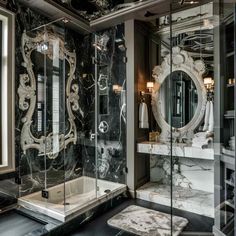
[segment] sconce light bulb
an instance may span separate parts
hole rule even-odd
[[[210,77],[205,77],[204,79],[204,83],[205,85],[212,84],[213,79]]]
[[[154,87],[154,83],[150,81],[146,83],[148,84],[146,86],[149,92],[152,92],[152,90]]]
[[[41,46],[41,51],[43,52],[48,50],[48,46],[47,43],[43,43]]]
[[[118,85],[119,84],[114,84],[113,87],[113,91],[116,93],[120,93],[122,90],[122,86]]]

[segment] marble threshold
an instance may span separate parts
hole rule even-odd
[[[186,144],[181,143],[177,144],[173,144],[172,149],[172,156],[185,157],[201,159],[210,160],[214,160],[214,149],[212,148],[205,148],[203,149],[198,147],[194,147]],[[145,141],[147,142],[142,142],[137,144],[137,152],[140,153],[152,154],[161,155],[170,155],[171,153],[171,149],[170,144],[165,143],[151,142]]]
[[[172,197],[173,201],[173,206],[174,208],[186,211],[205,216],[209,217],[214,218],[214,194],[212,193],[194,189],[185,188],[177,186],[173,186],[173,193]],[[171,191],[170,186],[165,185],[161,185],[157,183],[152,182],[148,182],[136,190],[136,198],[140,199],[163,205],[167,206],[171,206]]]

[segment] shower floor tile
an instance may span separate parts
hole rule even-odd
[[[183,210],[213,218],[214,216],[214,194],[208,192],[181,187],[173,186],[172,203],[174,208]],[[158,183],[149,182],[141,187],[136,191],[137,194],[137,198],[148,201],[167,206],[171,206],[171,191],[170,186],[156,184]]]

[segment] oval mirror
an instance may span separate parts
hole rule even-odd
[[[170,125],[171,123],[171,116],[172,118],[172,127],[179,128],[183,127],[191,121],[196,111],[198,103],[198,97],[196,85],[189,75],[185,72],[180,70],[176,70],[171,74],[172,84],[172,91],[171,95],[172,101],[172,110],[170,111],[165,108],[169,107],[169,99],[170,95],[168,91],[169,91],[169,87],[170,75],[165,79],[160,88],[159,95],[159,99],[161,102],[161,112],[166,122]]]
[[[178,47],[172,48],[172,53],[165,56],[161,65],[155,66],[153,70],[153,77],[155,81],[154,89],[152,95],[152,110],[155,118],[161,130],[160,141],[163,142],[169,142],[171,137],[179,142],[189,142],[193,138],[194,132],[201,124],[204,116],[207,99],[207,95],[202,76],[205,71],[205,63],[201,60],[194,61],[187,51],[182,50]]]

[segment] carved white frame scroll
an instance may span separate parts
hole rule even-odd
[[[27,114],[22,118],[23,126],[21,132],[21,148],[25,154],[27,149],[38,149],[38,155],[47,155],[49,159],[55,159],[61,150],[66,149],[68,144],[72,143],[76,144],[77,140],[77,131],[75,121],[75,117],[72,112],[79,110],[79,97],[78,93],[79,89],[78,85],[75,81],[76,57],[76,52],[70,52],[65,48],[63,40],[56,34],[52,32],[40,32],[34,38],[29,36],[24,32],[21,40],[23,60],[24,60],[23,65],[26,69],[28,73],[20,75],[20,84],[18,88],[19,102],[19,108]],[[38,138],[35,137],[31,130],[32,118],[36,104],[36,81],[33,69],[34,64],[31,60],[31,53],[39,46],[43,44],[48,45],[48,50],[45,54],[50,58],[53,58],[53,53],[50,49],[50,45],[54,41],[59,39],[59,58],[62,60],[66,60],[69,64],[69,72],[65,74],[67,83],[66,84],[66,107],[68,114],[68,119],[70,126],[67,134],[59,134],[59,148],[57,154],[53,150],[53,143],[54,133],[49,133],[46,137],[42,136]]]
[[[187,51],[182,50],[178,47],[174,47],[172,50],[172,61],[170,54],[166,55],[161,65],[155,66],[153,70],[153,77],[155,80],[156,86],[155,84],[154,89],[152,95],[152,108],[154,116],[158,124],[161,129],[160,141],[165,142],[169,142],[171,136],[170,134],[172,130],[172,136],[175,141],[182,142],[184,139],[188,142],[190,142],[193,136],[195,129],[200,125],[205,113],[207,98],[207,93],[204,84],[202,75],[205,73],[205,65],[202,60],[198,60],[194,61]],[[179,128],[171,128],[169,124],[166,121],[161,111],[161,101],[159,98],[159,90],[162,84],[165,80],[170,74],[172,69],[172,72],[177,71],[183,71],[189,75],[193,81],[196,87],[198,96],[198,104],[194,115],[190,122],[183,127]],[[172,67],[170,66],[172,62]]]

